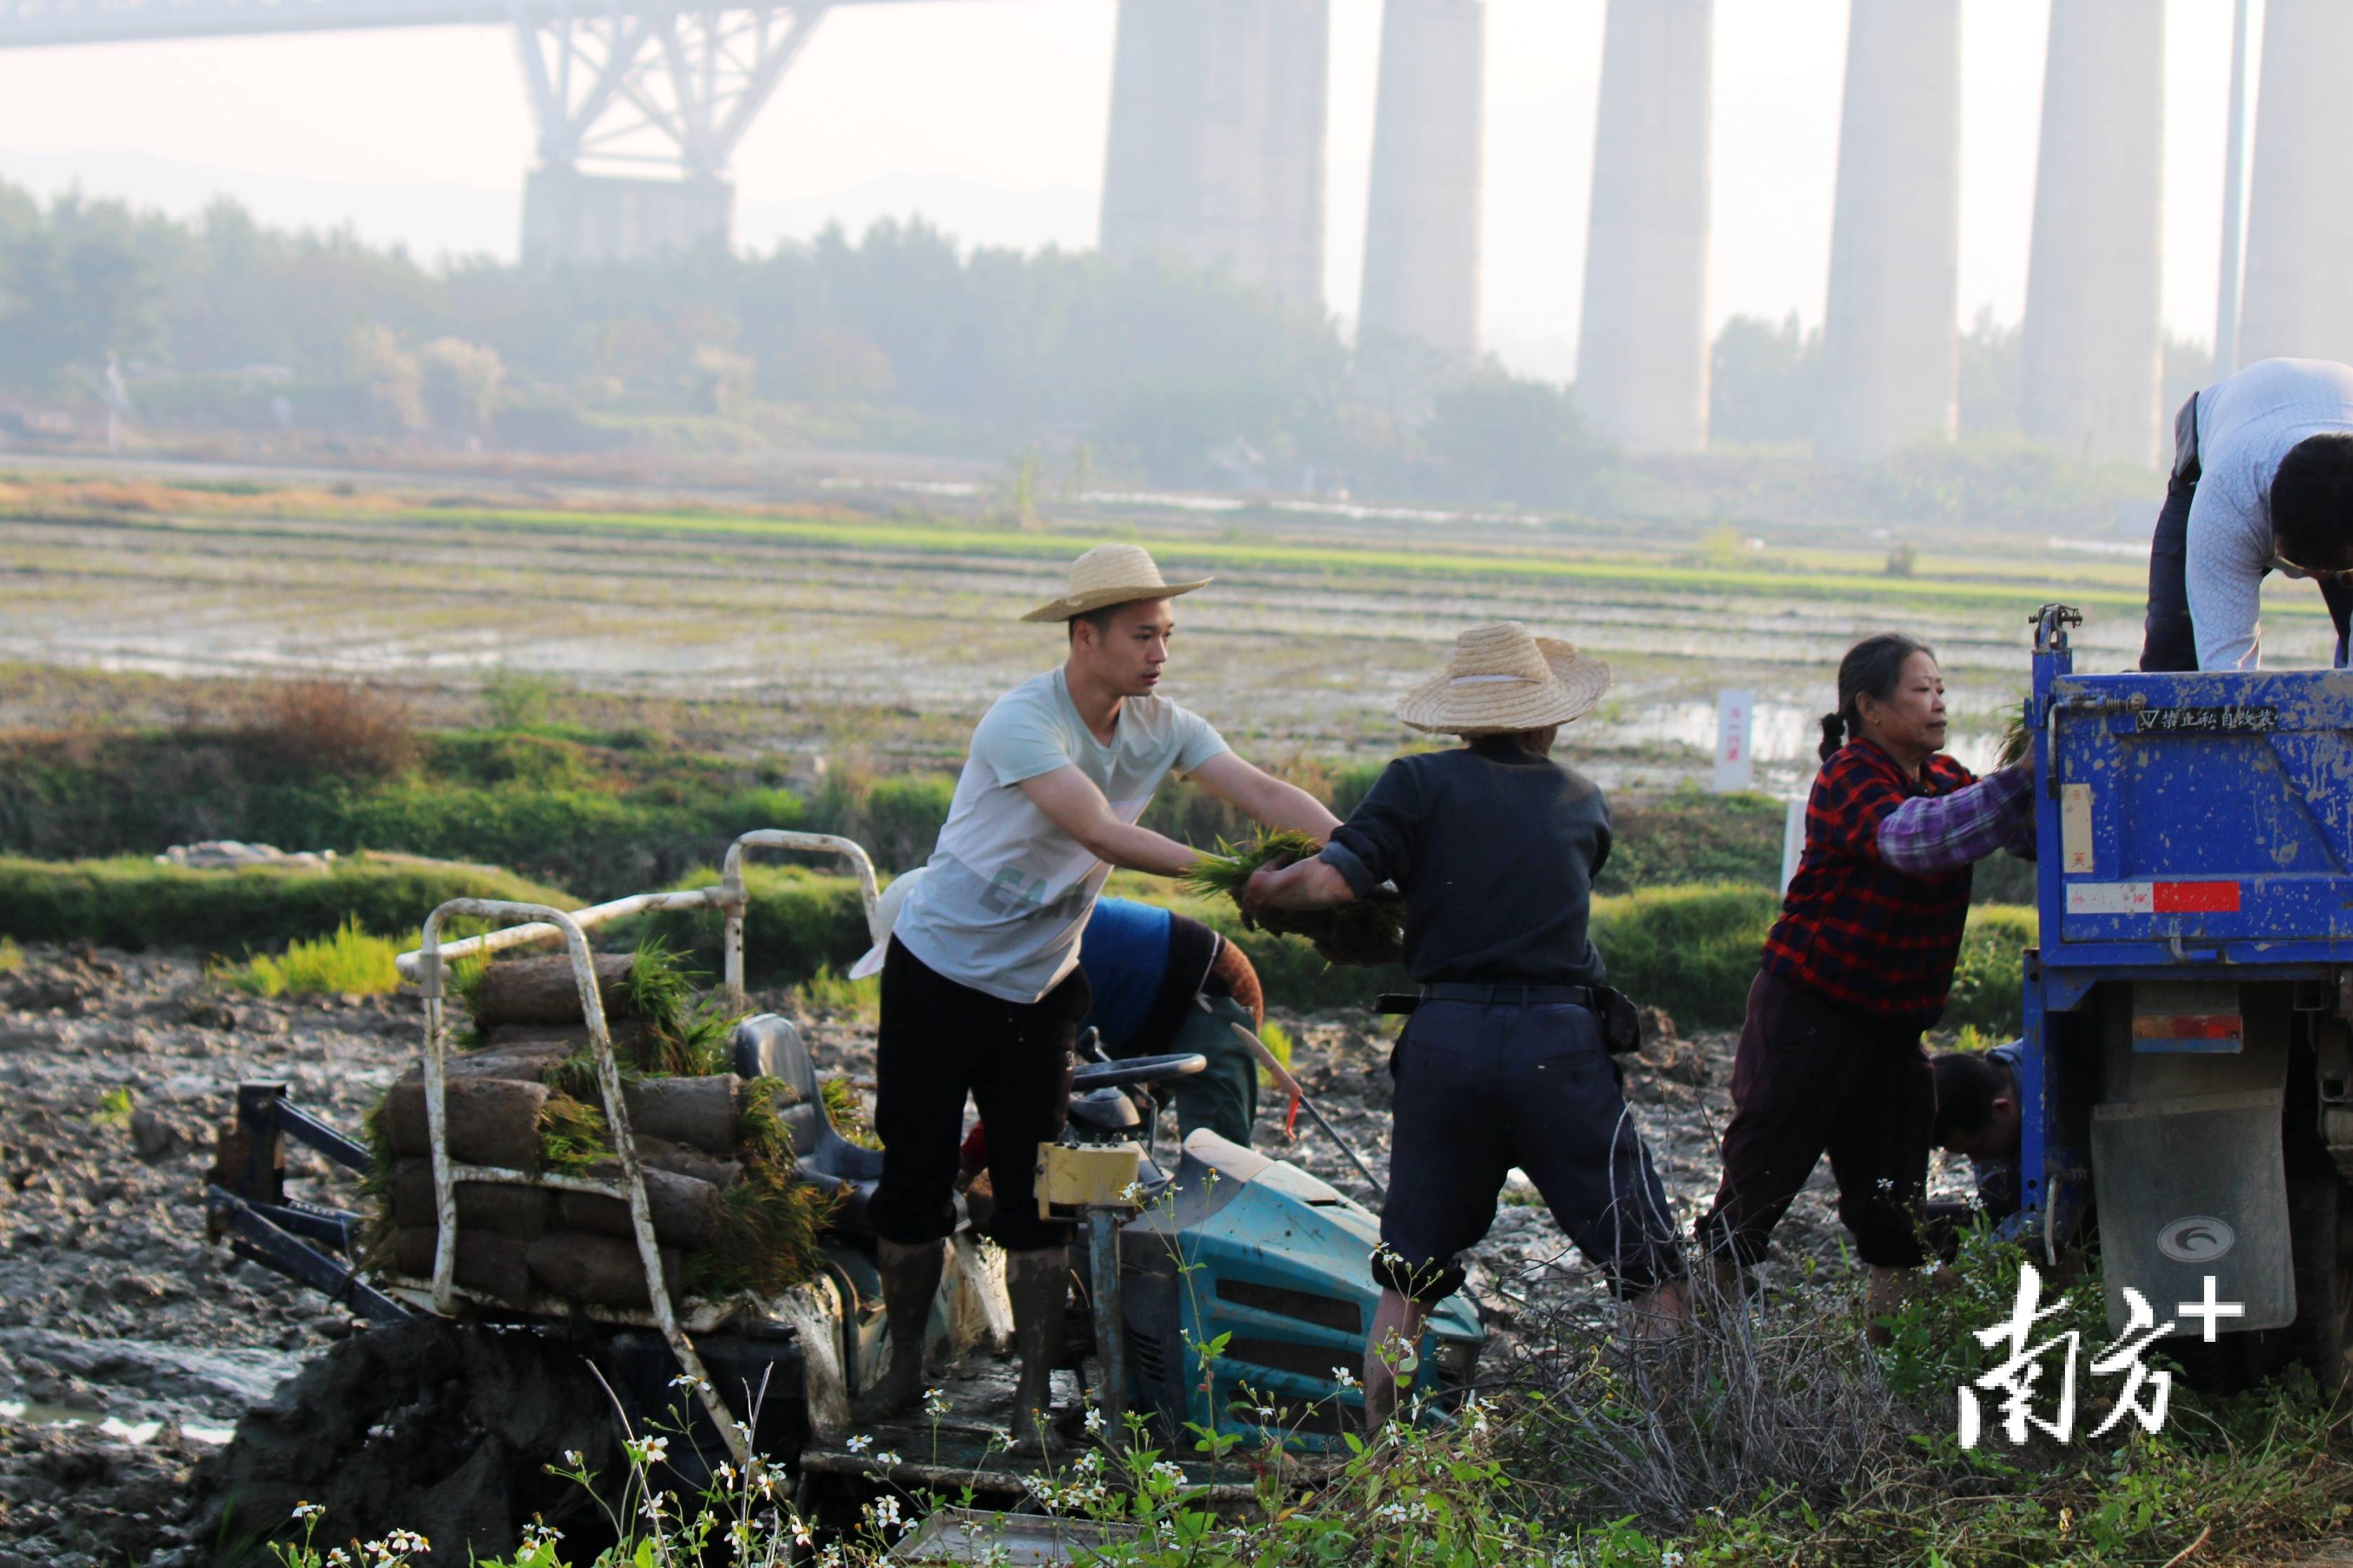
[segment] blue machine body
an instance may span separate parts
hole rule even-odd
[[[1377,1215],[1298,1167],[1264,1157],[1203,1131],[1188,1139],[1168,1192],[1121,1231],[1122,1300],[1132,1393],[1137,1408],[1155,1414],[1172,1439],[1190,1447],[1190,1426],[1315,1451],[1337,1450],[1362,1424],[1362,1391],[1346,1385],[1359,1374],[1380,1288],[1372,1278],[1369,1256],[1379,1237]],[[1458,1292],[1430,1312],[1413,1389],[1443,1409],[1457,1402],[1475,1363],[1483,1331],[1469,1300]],[[1223,1339],[1220,1352],[1205,1361],[1202,1352]]]
[[[2320,670],[2077,675],[2066,632],[2074,613],[2051,605],[2039,617],[2030,711],[2037,765],[2039,947],[2025,963],[2021,1215],[2016,1224],[2054,1249],[2073,1235],[2094,1194],[2093,1124],[2122,1116],[2130,1077],[2176,1097],[2143,1088],[2128,1113],[2154,1119],[2221,1081],[2199,1079],[2198,1057],[2221,1072],[2263,1031],[2233,1026],[2248,986],[2275,982],[2283,1041],[2290,995],[2321,995],[2353,952],[2353,673]],[[2175,1017],[2146,999],[2203,985],[2219,1000],[2200,1016]],[[2134,1175],[2139,1187],[2164,1181],[2162,1157]],[[2099,1218],[2107,1237],[2116,1203],[2104,1202]],[[2278,1160],[2275,1110],[2268,1158]],[[2263,1003],[2245,1002],[2251,1025]]]

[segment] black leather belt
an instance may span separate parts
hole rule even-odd
[[[1595,994],[1592,987],[1578,985],[1503,984],[1438,983],[1422,985],[1418,994],[1385,994],[1377,999],[1377,1011],[1387,1014],[1411,1014],[1420,1003],[1430,1001],[1466,1002],[1485,1005],[1567,1005],[1595,1007]]]

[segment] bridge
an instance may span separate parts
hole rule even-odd
[[[524,199],[523,255],[532,265],[628,258],[726,237],[732,216],[731,156],[830,10],[893,0],[0,0],[0,49],[365,28],[479,25],[512,27],[540,133]],[[1322,301],[1330,0],[1119,0],[1100,234],[1104,251],[1214,265],[1312,306]],[[2167,7],[2151,0],[2052,0],[2022,358],[2026,434],[2085,456],[2150,465],[2162,442],[2159,301]],[[1821,456],[1862,461],[1954,434],[1957,420],[1960,0],[1852,0],[1823,341]],[[1577,378],[1580,405],[1602,436],[1634,449],[1690,450],[1706,442],[1714,0],[1607,0]],[[2353,53],[2353,0],[2266,0],[2260,41],[2248,37],[2247,0],[2236,0],[2222,296],[2217,312],[2224,364],[2282,353],[2353,361],[2353,300],[2337,260],[2353,247],[2353,205],[2340,200],[2340,149],[2353,144],[2353,98],[2340,85]],[[1475,355],[1482,206],[1485,0],[1385,0],[1357,353]],[[2237,245],[2242,194],[2246,232],[2242,289]],[[2255,122],[2243,183],[2239,138]],[[2244,89],[2260,43],[2260,93]]]

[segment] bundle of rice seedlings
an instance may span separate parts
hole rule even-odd
[[[1280,934],[1294,934],[1308,939],[1330,963],[1365,966],[1392,963],[1401,961],[1405,900],[1392,892],[1380,892],[1327,910],[1264,910],[1253,923]],[[1250,878],[1263,866],[1282,867],[1315,855],[1319,847],[1314,839],[1297,831],[1261,829],[1250,842],[1240,846],[1220,840],[1218,855],[1204,857],[1184,880],[1193,890],[1229,897],[1240,910]]]
[[[2029,720],[2031,699],[2021,692],[2004,731],[1997,759],[1999,767],[2009,768],[2025,761],[2031,752],[2033,731]]]
[[[745,1289],[772,1295],[816,1275],[818,1234],[832,1210],[832,1196],[800,1181],[778,1106],[789,1091],[775,1079],[740,1082],[733,1075],[729,1040],[738,1017],[714,998],[697,1004],[692,978],[666,947],[649,942],[628,960],[599,959],[616,1058],[671,1289],[720,1298]],[[555,974],[537,974],[501,984],[510,1004],[520,995],[534,1009],[533,1024],[486,1028],[482,1043],[450,1058],[451,1103],[491,1103],[508,1157],[480,1163],[607,1178],[617,1173],[596,1065],[575,1010],[568,1025],[555,1019],[563,986]],[[467,1282],[520,1305],[519,1287],[611,1305],[642,1304],[643,1275],[628,1250],[627,1212],[608,1198],[568,1194],[543,1205],[544,1229],[491,1235],[460,1185],[460,1267],[473,1269]],[[373,1153],[369,1260],[389,1268],[428,1256],[433,1226],[429,1195],[419,1198],[418,1084],[412,1079],[394,1087],[397,1117],[380,1105],[367,1119]]]

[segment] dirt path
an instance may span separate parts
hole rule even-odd
[[[303,1361],[358,1327],[347,1313],[206,1240],[201,1200],[216,1127],[230,1116],[240,1080],[282,1079],[299,1102],[350,1130],[417,1048],[418,1021],[412,1000],[319,998],[268,1003],[218,994],[189,958],[33,949],[21,971],[0,977],[0,1565],[193,1564],[196,1555],[180,1532],[194,1466]],[[1715,1131],[1727,1111],[1728,1039],[1669,1040],[1631,1067],[1629,1089],[1684,1222],[1714,1188]],[[1336,1125],[1385,1176],[1388,1118],[1388,1040],[1367,1014],[1290,1017],[1302,1079]],[[1514,1185],[1477,1256],[1472,1285],[1496,1328],[1510,1332],[1525,1303],[1540,1298],[1601,1303],[1599,1282],[1530,1194]],[[1262,1108],[1259,1144],[1360,1196],[1368,1195],[1344,1155],[1303,1120],[1300,1140],[1285,1143],[1272,1098]],[[852,1017],[801,1017],[824,1073],[871,1077],[871,1029]],[[1781,1258],[1835,1260],[1838,1237],[1820,1176],[1779,1232]],[[352,1183],[299,1148],[288,1156],[296,1193],[319,1202],[352,1205]],[[792,998],[768,995],[754,1004],[796,1012]]]

